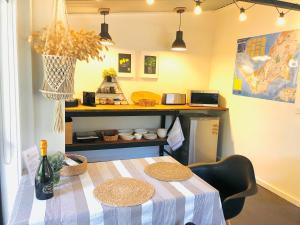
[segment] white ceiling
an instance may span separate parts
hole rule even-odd
[[[187,7],[187,11],[192,11],[195,5],[194,0],[155,0],[155,4],[151,6],[147,5],[145,0],[67,0],[68,13],[98,13],[99,8],[110,8],[112,13],[118,13],[123,12],[121,13],[144,12],[172,12],[175,7]],[[204,10],[208,11],[212,10],[216,10],[231,4],[234,0],[205,0],[202,5],[203,9]]]

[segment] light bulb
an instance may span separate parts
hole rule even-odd
[[[276,24],[279,26],[284,26],[286,22],[284,17],[284,13],[282,11],[277,19]]]
[[[247,16],[245,12],[245,10],[246,9],[242,8],[240,10],[239,20],[242,22],[247,20]]]
[[[115,43],[109,40],[101,40],[100,43],[104,46],[113,46],[114,44]]]
[[[147,4],[149,5],[153,5],[154,4],[154,0],[146,0]]]
[[[200,4],[200,2],[196,2],[196,5],[194,9],[194,13],[197,15],[200,15],[202,12],[202,8]]]
[[[171,50],[180,52],[187,51],[187,48],[179,47],[172,47]]]

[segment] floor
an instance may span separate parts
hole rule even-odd
[[[258,192],[255,196],[247,198],[243,210],[240,215],[235,218],[231,220],[231,225],[300,225],[300,208],[293,205],[269,191],[259,186]]]

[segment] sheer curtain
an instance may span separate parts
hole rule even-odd
[[[1,178],[2,212],[3,210],[4,223],[6,223],[13,206],[15,195],[16,194],[21,174],[20,140],[20,124],[19,101],[19,85],[18,68],[17,45],[16,18],[16,0],[0,0],[1,7],[0,16],[0,69],[1,73],[0,82],[0,134]]]

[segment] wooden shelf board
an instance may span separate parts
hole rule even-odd
[[[134,147],[153,146],[166,145],[167,143],[166,139],[162,139],[148,140],[145,139],[128,141],[122,140],[119,139],[118,141],[110,142],[101,141],[97,141],[89,143],[80,143],[76,142],[72,144],[66,144],[66,152],[77,151],[78,151],[99,150],[117,148],[127,148]]]
[[[207,110],[220,111],[224,111],[228,110],[227,108],[223,107],[217,107],[199,106],[179,105],[158,105],[151,107],[146,107],[137,105],[133,105],[132,104],[128,105],[97,105],[96,107],[92,107],[81,105],[77,107],[66,108],[65,111],[68,112],[79,112],[100,111],[136,111],[134,110],[143,111],[181,111],[190,110],[194,111],[199,110]]]

